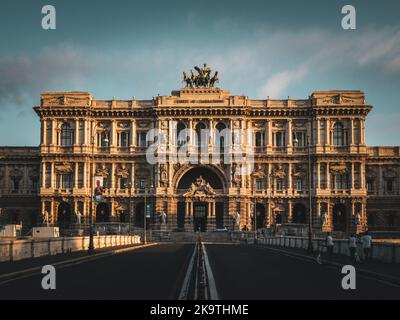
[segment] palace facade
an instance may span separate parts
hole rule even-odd
[[[170,230],[209,230],[251,227],[266,228],[279,224],[294,226],[306,225],[311,214],[315,230],[349,232],[369,230],[400,230],[400,147],[367,147],[365,141],[365,120],[372,107],[365,102],[364,93],[359,91],[316,91],[304,100],[256,100],[243,96],[233,96],[227,91],[213,87],[189,87],[175,91],[169,96],[159,96],[149,100],[96,100],[89,92],[50,92],[41,94],[40,105],[34,108],[41,121],[41,142],[38,148],[0,148],[0,218],[3,223],[21,221],[27,226],[42,223],[45,216],[49,223],[67,228],[77,222],[88,223],[91,207],[96,222],[129,222],[142,227],[145,211],[152,216],[146,221],[154,228],[164,227]],[[166,147],[160,152],[167,155],[166,161],[150,164],[146,157],[149,143],[146,138],[150,129],[156,129],[164,134]],[[218,161],[206,161],[223,152],[246,156],[252,153],[253,171],[239,174],[246,163],[227,162],[221,156]],[[206,149],[201,149],[202,161],[189,163],[172,161],[183,143],[187,146],[186,155],[196,154],[201,139],[206,139]],[[102,199],[98,202],[92,201],[94,176],[103,178]],[[179,133],[185,129],[191,129],[183,142]],[[232,136],[241,143],[231,146],[228,142]],[[227,129],[240,134],[218,134]],[[208,134],[205,138],[199,133],[208,129]]]

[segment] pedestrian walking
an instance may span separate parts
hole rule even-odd
[[[348,245],[350,253],[350,256],[353,263],[356,263],[357,261],[357,251],[356,253],[357,247],[357,240],[355,235],[353,234],[351,234],[348,241]]]
[[[327,235],[326,239],[327,255],[327,261],[332,261],[333,254],[334,244],[333,238],[330,232],[328,232]]]
[[[362,246],[364,254],[364,260],[365,262],[370,260],[371,249],[372,241],[372,237],[369,233],[367,230],[361,238]]]

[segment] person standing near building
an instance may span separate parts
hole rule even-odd
[[[328,232],[327,235],[326,239],[327,255],[327,261],[332,261],[333,251],[334,247],[334,243],[333,238],[330,232]]]
[[[366,261],[370,260],[371,249],[372,241],[372,237],[367,230],[362,237],[361,239],[364,255],[364,261]]]
[[[350,254],[351,259],[353,263],[356,263],[357,261],[356,257],[357,241],[356,236],[353,234],[351,234],[349,238],[348,243]]]

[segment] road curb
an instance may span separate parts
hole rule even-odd
[[[361,274],[368,277],[377,279],[379,280],[388,282],[397,286],[400,286],[400,278],[395,277],[388,275],[367,270],[361,268],[357,268],[357,273]],[[285,254],[291,256],[300,257],[307,260],[311,262],[316,262],[316,257],[311,256],[285,250],[259,245],[253,245],[256,247],[265,249]],[[346,264],[342,263],[332,262],[324,262],[323,265],[327,266],[325,265],[336,267],[340,269]]]
[[[85,256],[61,261],[51,264],[56,267],[66,267],[77,264],[87,262],[116,254],[132,251],[143,248],[157,245],[160,243],[150,243],[148,244],[138,245],[130,247],[110,250],[103,252],[96,253],[92,255]],[[3,274],[0,275],[0,284],[7,282],[20,277],[24,277],[34,275],[41,272],[43,266],[38,266],[14,272]]]

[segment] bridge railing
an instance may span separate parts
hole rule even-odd
[[[379,241],[372,241],[371,256],[373,259],[388,263],[400,263],[400,243]],[[280,236],[259,236],[257,238],[257,244],[266,246],[288,248],[306,250],[308,249],[308,237]],[[350,253],[347,239],[334,239],[334,254],[350,256]],[[326,252],[326,242],[324,238],[313,238],[312,240],[314,252]],[[357,250],[360,256],[363,255],[361,242],[357,241]],[[254,242],[254,235],[249,235],[247,242],[253,244]]]

